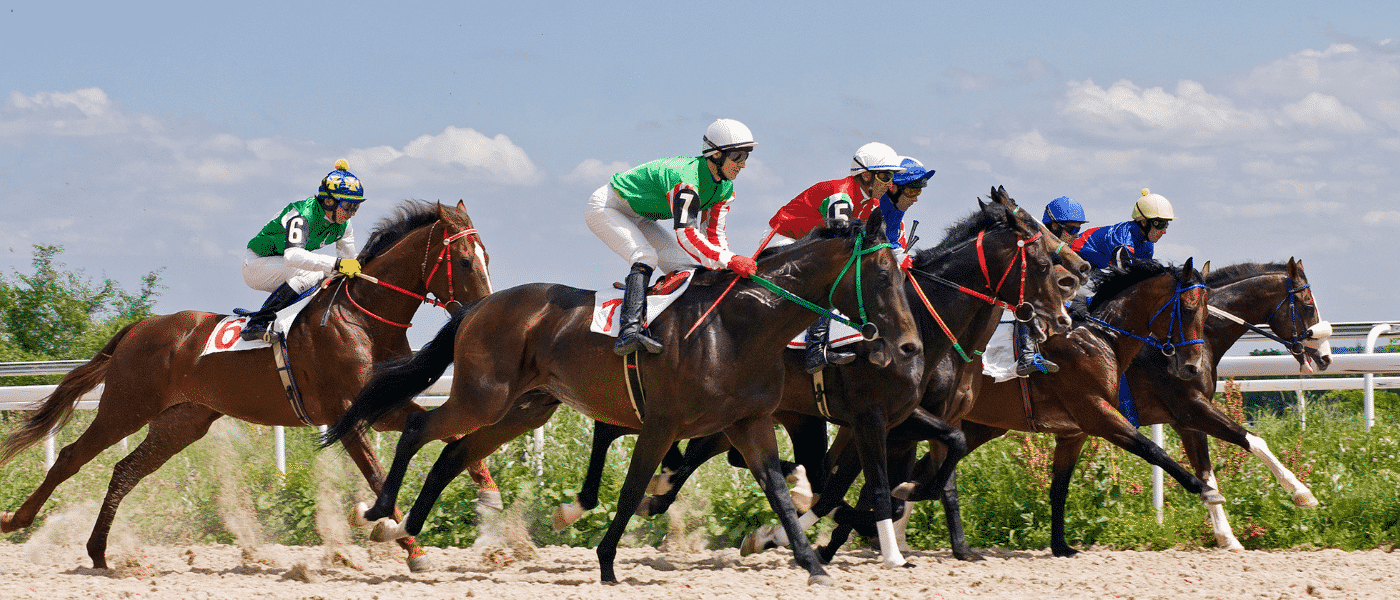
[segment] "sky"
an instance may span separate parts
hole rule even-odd
[[[1068,195],[1084,205],[1091,227],[1125,221],[1142,187],[1169,198],[1178,217],[1157,248],[1158,258],[1224,264],[1302,259],[1324,318],[1334,321],[1400,320],[1395,234],[1400,215],[1400,2],[1076,2],[1072,9],[1040,3],[636,2],[150,2],[116,3],[10,0],[0,4],[0,272],[29,274],[34,244],[63,246],[59,263],[136,291],[144,274],[157,270],[164,286],[155,312],[256,307],[265,295],[245,286],[239,269],[246,242],[288,203],[310,196],[338,157],[347,159],[368,197],[354,222],[360,242],[400,199],[464,201],[490,253],[495,288],[544,280],[597,289],[624,278],[628,266],[590,233],[582,219],[585,201],[611,174],[662,157],[698,154],[704,128],[716,118],[735,118],[750,126],[759,145],[737,181],[728,237],[737,252],[753,252],[775,210],[811,184],[845,176],[856,147],[877,140],[937,171],[909,216],[927,248],[998,185],[1038,216],[1049,200]],[[443,318],[424,308],[409,336],[416,345],[429,338]]]

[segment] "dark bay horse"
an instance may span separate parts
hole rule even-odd
[[[1010,204],[993,201],[950,227],[944,240],[937,247],[914,254],[915,277],[906,278],[904,294],[914,306],[915,321],[923,339],[925,365],[949,354],[969,359],[983,348],[974,338],[1008,306],[1021,313],[1020,318],[1046,323],[1042,329],[1050,334],[1064,333],[1070,321],[1061,301],[1064,288],[1078,288],[1078,281],[1061,270],[1057,276],[1049,257],[1056,247],[1045,240],[1036,221]],[[884,566],[892,568],[906,564],[894,539],[885,450],[887,429],[905,419],[919,402],[927,377],[911,378],[906,370],[881,368],[861,359],[847,366],[830,366],[814,377],[806,372],[801,350],[784,352],[785,376],[782,400],[774,416],[786,428],[794,441],[795,459],[819,493],[825,486],[826,422],[851,429],[863,471],[876,497],[873,525],[880,531]],[[657,482],[663,489],[641,506],[638,515],[661,514],[670,506],[682,484],[701,464],[729,447],[719,435],[691,441],[683,455],[674,446],[665,463],[665,479]],[[575,504],[562,506],[555,513],[555,528],[567,526],[596,504],[607,446],[618,437],[631,431],[601,422],[595,426],[593,451],[587,475]],[[805,526],[841,507],[841,494],[825,494],[801,520]],[[961,432],[934,418],[923,425],[948,435],[940,440],[951,445],[961,444]],[[870,351],[868,342],[852,345],[858,356]],[[743,467],[742,459],[731,454],[731,462]],[[758,549],[745,545],[740,553],[748,554]],[[849,480],[835,486],[849,487]]]
[[[1261,332],[1284,345],[1298,361],[1302,371],[1324,370],[1331,364],[1330,349],[1324,342],[1331,326],[1322,321],[1300,260],[1291,259],[1286,263],[1243,263],[1224,267],[1210,273],[1204,280],[1210,289],[1210,317],[1206,323],[1205,338],[1212,357],[1212,369],[1186,381],[1166,374],[1161,355],[1146,348],[1135,357],[1126,374],[1143,425],[1169,423],[1178,434],[1196,476],[1216,488],[1207,436],[1212,436],[1245,449],[1263,461],[1299,508],[1319,505],[1309,489],[1274,456],[1265,442],[1223,413],[1212,403],[1216,389],[1216,368],[1225,352],[1254,324],[1267,324],[1273,333]],[[1244,549],[1230,529],[1223,504],[1208,505],[1213,532],[1220,548],[1230,550]],[[1073,467],[1078,455],[1062,459]],[[1054,546],[1069,548],[1062,536]],[[1060,464],[1058,443],[1056,464]],[[1057,530],[1064,536],[1062,523]]]
[[[1079,325],[1064,336],[1053,337],[1040,350],[1061,366],[1059,373],[997,383],[985,376],[973,407],[960,419],[969,451],[1009,430],[1051,433],[1067,449],[1072,445],[1076,456],[1088,434],[1098,436],[1159,467],[1210,506],[1225,501],[1217,491],[1172,460],[1165,451],[1143,435],[1119,412],[1118,389],[1120,378],[1139,351],[1155,352],[1167,358],[1164,370],[1183,382],[1213,371],[1206,368],[1211,359],[1204,338],[1209,293],[1201,273],[1194,270],[1190,258],[1179,269],[1149,261],[1134,261],[1125,269],[1104,275],[1086,315],[1076,317]],[[911,501],[938,498],[944,503],[954,548],[968,548],[961,527],[952,524],[960,520],[954,478],[943,487],[933,486],[933,473],[942,460],[936,444],[918,466],[918,473],[895,494]],[[1064,466],[1057,450],[1051,491],[1052,511],[1061,523],[1071,464]],[[1066,555],[1063,548],[1053,548],[1056,555]]]
[[[291,369],[302,396],[306,423],[296,415],[275,369],[272,349],[203,354],[205,344],[224,315],[190,311],[145,319],[124,328],[92,360],[70,372],[23,425],[6,439],[0,461],[7,461],[68,422],[81,395],[102,382],[106,383],[94,420],[76,441],[62,449],[42,484],[16,512],[0,514],[0,531],[8,533],[31,525],[52,491],[105,449],[149,424],[149,433],[134,451],[117,463],[86,549],[96,568],[106,568],[107,537],[119,503],[136,484],[190,444],[204,436],[214,421],[225,415],[263,425],[297,426],[333,423],[370,376],[371,364],[411,353],[404,328],[429,293],[450,304],[478,298],[491,292],[485,249],[461,201],[455,208],[409,200],[378,224],[359,256],[364,273],[387,285],[380,285],[367,278],[339,279],[311,300],[287,335]],[[344,447],[373,489],[378,490],[385,474],[363,433],[343,438]],[[413,571],[432,568],[423,551],[412,538],[400,541]],[[376,426],[395,430],[403,421],[402,413],[377,422]],[[405,404],[403,413],[423,409]],[[221,332],[236,338],[239,330]]]
[[[615,583],[615,549],[661,458],[674,441],[722,432],[740,450],[772,506],[794,538],[800,535],[793,506],[780,475],[772,415],[782,393],[782,348],[816,318],[810,308],[829,304],[861,321],[855,325],[878,342],[865,358],[880,367],[897,363],[917,374],[922,368],[922,351],[901,286],[903,276],[885,242],[881,219],[825,228],[758,261],[758,277],[742,280],[691,340],[682,335],[719,296],[734,277],[728,273],[699,271],[687,291],[651,324],[652,332],[668,342],[660,355],[640,355],[637,367],[647,399],[643,405],[631,402],[624,361],[611,353],[613,339],[589,331],[596,293],[560,285],[532,284],[497,292],[459,311],[434,339],[409,360],[381,368],[345,414],[326,434],[326,443],[358,431],[408,401],[456,362],[451,397],[436,410],[410,415],[383,489],[364,518],[378,519],[389,516],[409,460],[426,441],[471,432],[503,420],[522,395],[539,390],[595,420],[640,430],[612,525],[598,547],[602,582]],[[377,535],[390,538],[418,532],[441,490],[468,464],[478,460],[469,437],[447,444],[403,524],[382,522]],[[795,554],[813,584],[831,583],[810,545],[799,545]]]

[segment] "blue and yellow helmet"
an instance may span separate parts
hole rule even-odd
[[[322,201],[333,200],[337,202],[358,203],[364,200],[363,188],[359,179],[348,171],[348,161],[341,159],[334,164],[334,170],[326,175],[322,181],[316,197]]]

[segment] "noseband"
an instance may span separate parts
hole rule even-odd
[[[444,223],[441,247],[430,273],[427,268],[434,244],[430,241],[426,249],[421,271],[424,275],[425,290],[429,288],[432,280],[442,265],[451,260],[451,244],[460,238],[479,233],[475,228],[463,230],[455,234],[449,234]],[[448,300],[444,302],[403,288],[393,284],[374,279],[371,282],[417,299],[423,303],[446,309],[452,304],[462,304],[455,297],[455,290],[453,286],[451,264],[444,271],[447,277]],[[412,325],[388,320],[373,313],[355,301],[347,291],[346,296],[352,305],[369,316],[384,323],[402,328],[407,328]],[[431,226],[435,228],[440,221]]]

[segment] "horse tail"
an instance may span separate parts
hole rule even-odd
[[[0,465],[6,464],[16,456],[44,439],[52,432],[60,430],[71,420],[78,401],[82,395],[91,390],[104,380],[113,351],[130,331],[134,323],[126,326],[110,339],[100,352],[86,363],[67,373],[58,385],[53,393],[46,397],[17,430],[10,434],[0,448]]]
[[[353,433],[363,433],[374,423],[393,410],[412,401],[416,396],[436,382],[453,362],[456,333],[463,317],[474,305],[475,301],[459,309],[429,342],[411,356],[377,364],[371,378],[358,394],[348,409],[322,436],[321,447],[325,448]]]

